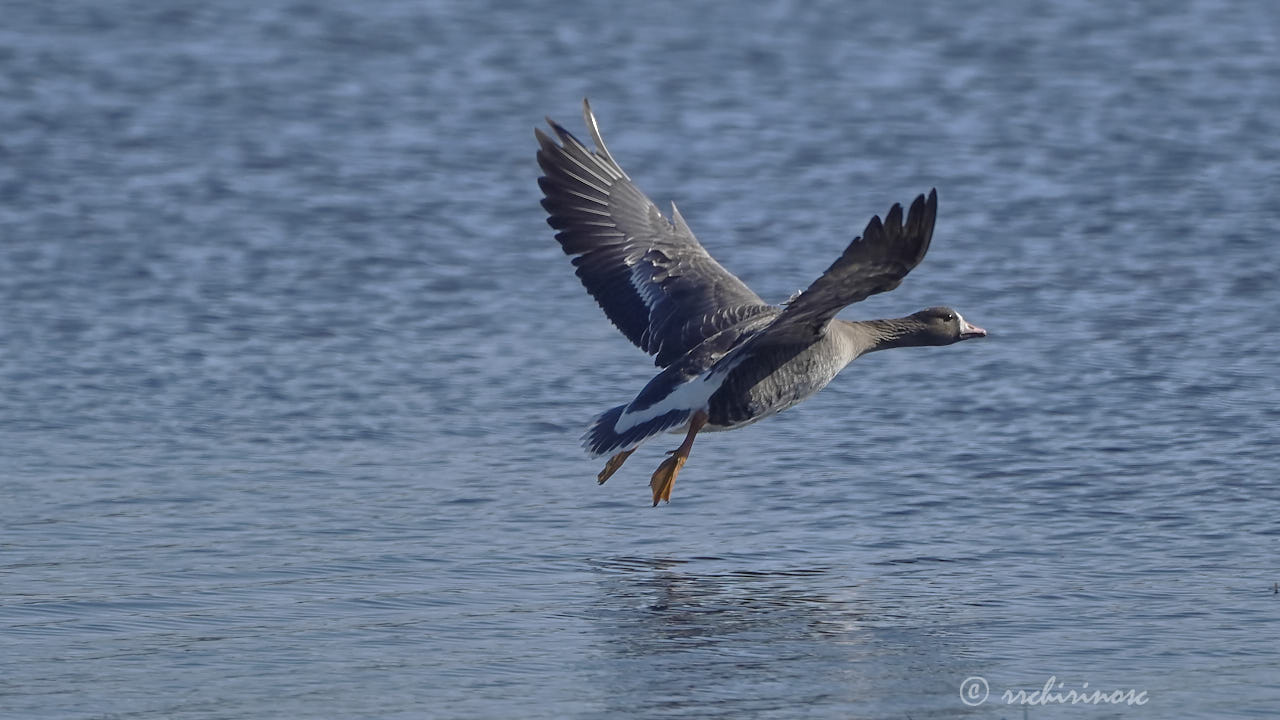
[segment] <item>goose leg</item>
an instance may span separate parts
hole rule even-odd
[[[650,484],[653,494],[653,506],[657,506],[660,500],[669,502],[671,490],[676,476],[688,458],[695,438],[697,434],[707,422],[708,416],[705,411],[699,410],[691,418],[688,431],[682,444],[675,450],[668,453],[670,456],[658,468],[653,475]]]
[[[612,456],[607,462],[604,468],[598,475],[598,484],[604,484],[623,464],[626,460],[637,448],[622,451]]]

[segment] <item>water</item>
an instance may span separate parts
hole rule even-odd
[[[1273,717],[1280,706],[1277,485],[1278,256],[1271,238],[1280,215],[1280,17],[1269,4],[1199,0],[1146,6],[987,2],[735,6],[428,3],[5,3],[0,52],[0,715],[13,718],[466,717]],[[539,210],[532,128],[548,113],[579,133],[578,101],[590,94],[615,156],[660,204],[673,197],[709,249],[764,297],[779,301],[820,273],[872,214],[936,185],[941,209],[932,253],[900,289],[847,310],[845,317],[894,316],[946,302],[993,334],[952,348],[891,351],[860,360],[818,397],[761,425],[700,439],[667,507],[649,509],[647,476],[678,437],[648,446],[603,488],[575,440],[592,415],[635,394],[653,368],[611,328],[575,281]],[[1003,690],[1039,690],[1053,676],[1067,689],[1145,690],[1144,705],[1005,704]],[[992,697],[972,709],[959,696],[966,677],[983,676]]]

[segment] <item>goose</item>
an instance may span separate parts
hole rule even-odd
[[[906,212],[895,203],[882,220],[877,214],[818,279],[781,305],[770,305],[721,265],[700,244],[673,202],[669,218],[636,186],[607,149],[588,101],[583,99],[584,122],[596,147],[589,149],[556,121],[546,118],[554,137],[536,127],[543,207],[564,253],[572,258],[579,279],[610,320],[633,344],[652,356],[659,371],[631,401],[598,414],[581,439],[591,457],[611,456],[596,480],[604,484],[643,442],[662,433],[684,433],[684,438],[650,477],[653,505],[670,500],[672,488],[699,432],[735,430],[784,411],[821,390],[848,364],[866,353],[899,347],[947,345],[988,335],[951,307],[931,307],[900,318],[848,321],[834,317],[846,306],[893,289],[922,261],[932,239],[937,209],[937,189],[916,197]]]

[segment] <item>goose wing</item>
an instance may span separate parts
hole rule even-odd
[[[830,267],[804,291],[790,301],[780,315],[753,340],[759,343],[775,344],[812,341],[824,333],[835,315],[845,307],[873,295],[895,289],[905,276],[922,261],[929,247],[936,218],[937,200],[935,188],[928,196],[918,195],[912,203],[904,221],[902,205],[894,204],[882,222],[878,215],[873,217],[862,234],[853,241]]]
[[[560,232],[555,236],[565,253],[572,256],[577,276],[616,327],[637,346],[654,356],[656,366],[665,367],[710,336],[752,317],[778,312],[717,262],[699,243],[673,203],[671,219],[665,218],[654,203],[636,187],[607,150],[589,105],[584,99],[584,117],[596,148],[591,151],[562,126],[547,118],[556,139],[538,129],[534,131],[540,147],[536,157],[544,175],[539,180],[549,225]]]

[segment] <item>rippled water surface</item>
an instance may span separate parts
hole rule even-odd
[[[1058,2],[627,4],[388,2],[365,7],[324,0],[292,3],[6,2],[0,41],[0,715],[13,718],[472,717],[898,718],[1273,717],[1280,711],[1280,523],[1278,519],[1280,278],[1280,15],[1270,4],[1200,0],[1139,6]],[[930,257],[899,289],[849,309],[846,318],[894,316],[945,302],[992,332],[985,341],[864,357],[814,399],[763,424],[701,439],[667,506],[650,509],[647,477],[676,437],[649,444],[603,488],[576,440],[593,414],[632,397],[654,370],[583,293],[542,219],[532,129],[548,113],[579,133],[582,96],[590,95],[614,155],[661,205],[673,197],[708,249],[766,298],[778,302],[819,274],[873,214],[937,186],[941,211]],[[1040,689],[1052,678],[1068,689],[1145,691],[1143,705],[1006,704],[1002,692]],[[979,676],[992,693],[981,706],[962,702],[961,681]]]

